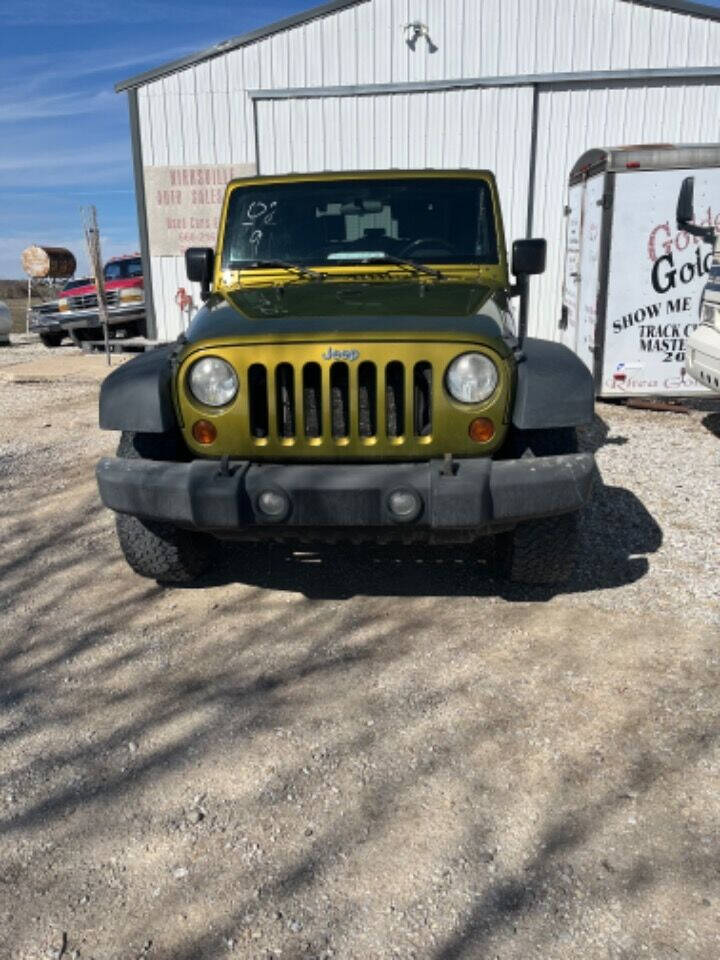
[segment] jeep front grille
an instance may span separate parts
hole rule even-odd
[[[269,460],[417,460],[443,456],[448,451],[458,456],[473,456],[490,451],[502,443],[510,389],[510,368],[495,354],[501,381],[495,394],[486,404],[468,408],[453,401],[445,390],[444,378],[447,367],[458,354],[478,348],[473,342],[423,340],[386,340],[342,342],[329,345],[312,341],[219,346],[213,344],[188,352],[180,367],[177,398],[187,444],[197,455]],[[188,372],[204,352],[220,355],[238,372],[239,392],[228,408],[215,412],[194,401],[188,385]],[[495,441],[479,447],[468,434],[471,419],[479,414],[492,418],[498,428]],[[212,416],[219,433],[211,449],[194,443],[191,430],[194,421]],[[328,352],[356,355],[327,357]]]
[[[369,442],[384,438],[400,443],[411,438],[432,438],[432,410],[433,366],[426,360],[407,365],[395,360],[380,368],[373,362],[365,361],[356,366],[340,361],[331,364],[325,379],[320,364],[309,361],[297,371],[302,389],[296,389],[296,370],[290,363],[281,363],[272,370],[262,364],[252,364],[248,370],[249,430],[254,440],[292,441],[300,437],[321,442],[326,432],[336,442],[359,438]]]

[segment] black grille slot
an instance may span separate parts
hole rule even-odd
[[[309,363],[304,366],[303,373],[303,412],[305,437],[316,438],[322,435],[322,405],[321,398],[322,380],[320,364],[315,363]]]
[[[332,434],[334,438],[343,438],[348,436],[349,432],[349,373],[347,363],[333,363],[330,373],[331,411]]]
[[[288,363],[281,363],[276,370],[276,396],[277,430],[279,436],[283,438],[292,438],[296,434],[294,391],[294,371],[292,365]]]
[[[268,436],[269,423],[267,383],[267,371],[264,365],[258,364],[253,364],[248,371],[249,412],[250,416],[250,431],[252,436],[256,438],[264,438]]]
[[[432,365],[428,362],[417,362],[414,368],[414,431],[416,436],[422,437],[429,436],[432,431]]]
[[[400,437],[404,434],[405,413],[404,390],[405,372],[402,363],[398,361],[393,361],[386,366],[386,387],[385,394],[386,416],[387,437]]]
[[[358,372],[358,403],[359,433],[361,437],[374,437],[377,433],[377,376],[375,364],[367,361],[360,364]]]

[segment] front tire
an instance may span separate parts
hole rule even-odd
[[[495,536],[495,571],[497,576],[508,582],[529,585],[550,585],[564,583],[572,576],[578,552],[580,532],[580,521],[578,512],[528,521],[520,524],[514,530]]]
[[[64,338],[65,334],[62,332],[44,332],[39,335],[41,341],[46,348],[55,348],[60,346]]]
[[[574,427],[558,428],[542,430],[522,430],[512,427],[503,448],[501,456],[510,459],[564,455],[578,452],[578,443],[577,432]]]
[[[84,342],[98,341],[103,339],[104,335],[102,328],[77,328],[70,331],[70,336],[73,341],[78,344]]]
[[[136,573],[162,583],[173,584],[189,583],[197,579],[211,567],[214,556],[214,539],[208,535],[177,527],[165,522],[150,520],[127,514],[116,514],[116,529],[120,546],[127,562]],[[117,450],[117,457],[132,459],[147,459],[180,462],[189,458],[179,435],[123,432]]]
[[[514,530],[494,536],[494,569],[497,576],[509,582],[528,585],[550,585],[563,583],[569,580],[573,573],[580,545],[580,512],[576,512],[522,522]],[[577,435],[574,427],[543,430],[512,430],[504,450],[506,456],[514,458],[526,458],[562,455],[576,453],[578,449]]]
[[[159,583],[178,584],[189,583],[197,579],[210,568],[212,557],[210,538],[206,535],[182,529],[166,523],[142,519],[133,515],[117,514],[116,519],[117,536],[125,559],[133,570],[140,575],[155,580]]]

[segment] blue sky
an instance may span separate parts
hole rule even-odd
[[[97,206],[105,257],[138,249],[138,243],[126,94],[115,94],[113,84],[132,75],[312,6],[311,0],[270,0],[243,2],[146,0],[63,0],[0,0],[0,269],[0,278],[21,277],[20,251],[32,243],[69,247],[83,264],[82,207],[93,202]]]

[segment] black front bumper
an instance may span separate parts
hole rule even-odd
[[[222,535],[251,534],[301,535],[306,530],[390,528],[431,532],[471,531],[480,535],[507,528],[527,519],[564,514],[580,509],[589,499],[596,469],[593,454],[574,454],[563,456],[502,461],[479,459],[401,464],[335,465],[260,464],[245,461],[225,463],[199,460],[188,463],[106,458],[98,463],[96,472],[102,502],[113,510]],[[418,516],[409,521],[400,521],[390,512],[388,500],[393,491],[411,489],[422,503]],[[258,496],[267,489],[284,493],[288,502],[287,514],[277,519],[266,517],[258,507]]]

